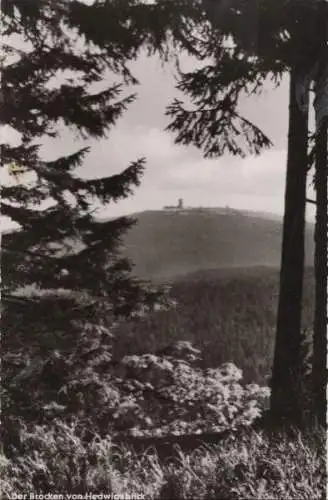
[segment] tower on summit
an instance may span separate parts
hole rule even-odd
[[[178,204],[173,206],[169,205],[162,207],[166,210],[182,210],[184,207],[183,199],[181,198],[178,199]]]

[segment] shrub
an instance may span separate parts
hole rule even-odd
[[[90,440],[95,434],[105,435],[126,432],[137,435],[159,435],[217,431],[249,424],[259,415],[270,391],[255,384],[242,385],[242,372],[232,364],[227,363],[216,369],[201,369],[201,353],[188,342],[178,342],[161,353],[126,356],[114,363],[111,359],[110,333],[105,329],[98,328],[81,334],[79,346],[71,353],[56,351],[45,362],[41,359],[21,368],[9,378],[4,391],[7,413],[14,408],[24,408],[25,413],[18,414],[18,421],[21,417],[25,423],[46,424],[56,419],[66,422],[77,419],[80,435]],[[5,442],[7,452],[11,445],[12,435],[6,435]],[[14,416],[13,411],[8,420]]]
[[[223,430],[251,424],[260,414],[269,396],[269,389],[255,384],[242,385],[242,371],[229,362],[216,369],[203,369],[199,367],[200,352],[187,342],[178,342],[163,354],[150,354],[125,356],[117,366],[116,371],[119,375],[115,383],[119,390],[122,402],[114,416],[123,431],[124,426],[135,435],[156,435],[198,433]]]

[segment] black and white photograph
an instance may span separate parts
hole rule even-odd
[[[19,500],[321,500],[327,499],[327,447],[328,105],[328,0],[0,0],[1,314],[1,412],[0,499]]]

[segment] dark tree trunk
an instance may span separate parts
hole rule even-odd
[[[275,347],[271,388],[271,406],[270,413],[272,422],[276,425],[300,425],[302,421],[302,397],[300,389],[301,351],[301,326],[304,262],[304,243],[305,221],[307,165],[308,157],[308,111],[302,110],[297,101],[297,90],[298,76],[295,70],[291,70],[290,82],[289,127],[287,169],[285,195],[285,211],[283,227],[283,236],[279,299]]]
[[[313,415],[316,423],[326,426],[326,417],[327,359],[327,254],[327,233],[328,229],[327,198],[328,148],[327,123],[328,119],[326,115],[327,105],[328,66],[327,61],[328,56],[327,49],[328,25],[327,19],[328,15],[328,6],[326,2],[322,2],[319,6],[317,27],[318,39],[318,61],[319,65],[316,84],[316,97],[314,103],[317,121],[316,143],[315,176],[316,201],[317,203],[315,233],[315,313],[314,324],[312,377],[313,385]],[[320,113],[324,116],[320,121]]]
[[[327,120],[326,118],[317,132],[316,143],[316,163],[315,180],[317,207],[316,215],[315,236],[315,312],[313,346],[313,375],[314,415],[317,423],[321,425],[326,425],[326,401],[327,371],[326,367],[327,359],[327,274],[328,270],[327,265],[327,227],[328,223],[327,206],[327,181],[328,163],[327,144],[328,140],[327,133]]]

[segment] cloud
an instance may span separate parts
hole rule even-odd
[[[142,156],[146,157],[147,161],[146,171],[140,187],[135,192],[134,196],[102,210],[105,215],[117,215],[147,209],[161,208],[163,205],[175,203],[178,197],[183,197],[188,205],[217,206],[228,205],[237,207],[271,211],[278,213],[283,212],[285,174],[286,168],[286,151],[273,149],[265,152],[261,156],[243,159],[229,156],[210,160],[203,158],[201,152],[192,147],[175,146],[173,138],[170,134],[158,128],[139,125],[132,128],[123,125],[115,130],[108,141],[101,141],[95,144],[80,173],[89,176],[104,176],[119,172],[135,159]]]
[[[193,147],[185,147],[174,144],[173,138],[169,133],[155,127],[149,128],[142,126],[137,126],[130,131],[123,128],[115,130],[108,141],[101,141],[93,146],[92,150],[80,172],[82,175],[103,176],[115,173],[124,168],[132,161],[139,157],[146,157],[147,163],[145,178],[153,183],[153,187],[160,189],[171,188],[185,189],[200,188],[209,190],[226,189],[245,194],[281,194],[283,188],[286,162],[286,151],[272,149],[257,157],[249,157],[245,159],[228,156],[211,160],[203,158],[201,152]]]

